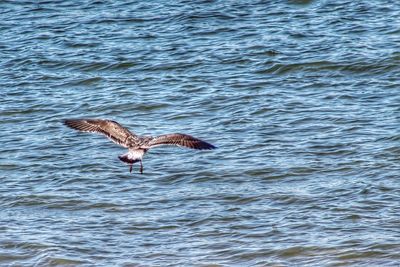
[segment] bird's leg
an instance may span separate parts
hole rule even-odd
[[[132,173],[132,168],[133,164],[131,164],[130,167],[129,171],[130,169],[130,173]]]
[[[140,162],[140,173],[143,174],[143,165],[141,159]]]

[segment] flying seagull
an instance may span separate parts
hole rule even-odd
[[[67,126],[76,130],[84,132],[90,132],[102,134],[109,138],[112,141],[128,149],[127,153],[118,156],[120,160],[130,165],[130,172],[132,172],[132,165],[137,162],[140,162],[140,173],[143,173],[143,168],[142,159],[146,152],[151,148],[164,145],[172,145],[190,148],[192,149],[205,150],[215,149],[216,147],[211,144],[186,134],[175,133],[162,135],[154,137],[150,136],[139,136],[133,133],[115,121],[98,119],[67,119],[62,122]]]

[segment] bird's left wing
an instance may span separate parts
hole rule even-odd
[[[79,131],[86,132],[100,133],[104,135],[114,142],[124,147],[128,148],[133,146],[138,143],[139,139],[138,136],[132,133],[127,129],[118,123],[114,121],[110,120],[92,119],[67,119],[62,122],[69,127]]]

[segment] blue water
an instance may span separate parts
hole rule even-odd
[[[181,1],[0,1],[0,266],[397,266],[400,261],[400,93],[400,6],[391,1]],[[139,174],[139,165],[135,165],[133,173],[116,157],[126,151],[101,136],[76,132],[60,123],[64,118],[104,118],[116,120],[137,134],[188,133],[216,145],[218,149],[210,151],[196,151],[179,148],[156,148],[144,157],[144,174]]]

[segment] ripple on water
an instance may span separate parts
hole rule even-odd
[[[399,18],[399,7],[387,0],[380,3],[340,1],[288,1],[280,3],[203,1],[194,3],[169,2],[155,3],[121,1],[110,3],[91,1],[84,3],[73,0],[49,3],[1,2],[2,29],[0,81],[3,88],[0,92],[0,265],[141,266],[268,266],[317,265],[356,266],[395,265],[399,259],[398,209],[399,115],[399,37],[394,18]],[[64,127],[61,120],[74,117],[108,118],[120,122],[135,133],[155,135],[172,132],[184,132],[206,140],[219,148],[212,151],[191,151],[177,148],[152,150],[144,158],[145,173],[140,175],[136,164],[133,173],[116,157],[125,151],[97,135],[78,133]]]

